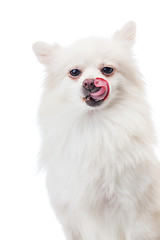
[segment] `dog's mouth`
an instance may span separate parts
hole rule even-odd
[[[83,84],[83,88],[84,98],[83,98],[85,102],[88,106],[95,107],[101,105],[107,97],[109,95],[110,89],[108,81],[102,78],[97,78],[93,80],[88,84],[89,85]]]

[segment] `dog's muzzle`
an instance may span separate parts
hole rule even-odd
[[[108,81],[102,78],[97,78],[93,79],[87,79],[83,81],[82,88],[84,96],[84,98],[83,98],[87,105],[91,106],[92,107],[98,106],[103,103],[103,102],[107,97],[109,95],[110,89]]]

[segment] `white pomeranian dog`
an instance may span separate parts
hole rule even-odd
[[[135,41],[136,27],[134,22],[128,22],[121,30],[116,32],[111,39],[91,38],[79,40],[70,46],[64,48],[56,44],[52,46],[42,42],[35,43],[33,49],[40,62],[45,65],[47,71],[39,114],[42,136],[42,142],[40,160],[41,167],[46,170],[46,183],[51,204],[63,228],[67,240],[160,240],[160,164],[154,153],[155,138],[150,115],[150,110],[145,95],[144,84],[135,61],[132,57],[132,47]]]

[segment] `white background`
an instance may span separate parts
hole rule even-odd
[[[136,54],[140,68],[146,82],[149,101],[153,109],[153,119],[155,123],[158,138],[160,138],[160,72],[160,9],[158,0],[149,1],[145,0],[136,0],[132,1],[126,0],[100,0],[96,1],[82,0],[78,1],[74,0],[57,0],[59,1],[39,0],[18,0],[11,1],[4,0],[0,7],[0,105],[0,139],[1,143],[0,152],[0,239],[5,240],[15,239],[18,240],[64,240],[63,234],[50,207],[44,184],[44,175],[36,174],[36,163],[40,140],[39,139],[38,128],[36,122],[36,115],[38,107],[41,90],[41,85],[44,74],[43,67],[38,62],[32,51],[32,43],[38,40],[42,40],[49,43],[58,42],[63,45],[69,44],[78,38],[90,36],[98,36],[107,37],[129,20],[134,20],[137,25],[137,41],[134,50]],[[158,149],[156,153],[160,156],[160,152]]]

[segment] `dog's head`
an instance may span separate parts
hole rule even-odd
[[[140,82],[137,79],[137,69],[132,58],[132,53],[131,49],[135,39],[136,28],[134,22],[128,22],[121,30],[116,32],[111,39],[91,38],[79,40],[70,46],[64,48],[56,44],[52,46],[42,42],[36,42],[33,46],[34,51],[40,62],[46,66],[48,76],[46,79],[46,88],[55,92],[56,99],[67,101],[83,106],[90,109],[97,108],[105,108],[109,103],[118,101],[126,94],[130,95],[135,88],[139,89],[142,87]]]

